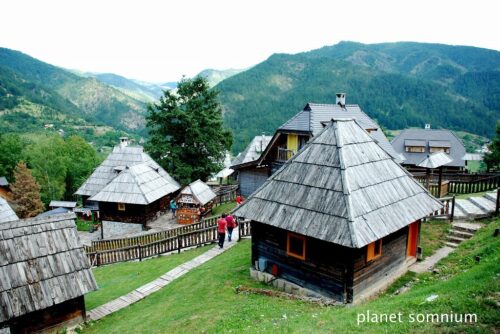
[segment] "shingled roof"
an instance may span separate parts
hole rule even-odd
[[[274,174],[238,208],[234,211],[235,215],[322,240],[353,248],[360,248],[402,228],[442,207],[441,203],[433,197],[403,168],[391,158],[355,120],[338,119],[328,126],[314,138],[279,170]]]
[[[127,167],[129,167],[140,164],[146,164],[153,168],[158,170],[159,175],[163,177],[166,181],[176,188],[174,191],[180,188],[180,184],[176,181],[143,150],[143,147],[123,146],[119,145],[114,147],[112,152],[96,169],[92,174],[75,193],[75,195],[86,196],[94,196],[99,192],[123,170]]]
[[[49,307],[80,296],[97,289],[96,283],[77,233],[74,220],[76,216],[72,213],[40,218],[33,218],[0,224],[0,323],[19,316]]]
[[[183,194],[192,195],[199,204],[204,205],[209,202],[216,197],[216,195],[209,186],[200,180],[196,180],[184,188],[180,193]]]
[[[392,140],[391,144],[395,151],[406,157],[402,164],[413,165],[417,165],[428,156],[430,147],[446,148],[450,148],[449,155],[451,161],[446,166],[464,167],[465,165],[463,158],[466,153],[466,150],[461,140],[451,131],[442,129],[405,129],[397,136]],[[406,152],[405,146],[419,146],[424,147],[424,152]]]
[[[356,104],[341,106],[337,104],[326,104],[308,103],[303,110],[282,125],[278,130],[285,131],[292,131],[310,133],[315,137],[323,128],[323,122],[328,122],[332,119],[349,118],[354,119],[366,130],[371,129],[370,136],[385,150],[395,159],[401,162],[404,157],[397,153],[386,138],[379,125],[372,119]]]
[[[151,167],[148,162],[127,167],[123,170],[108,184],[98,193],[90,198],[91,201],[102,202],[125,203],[130,204],[147,205],[167,195],[176,191],[179,187],[169,182],[156,170]]]
[[[0,223],[1,223],[18,220],[18,218],[16,214],[10,206],[6,200],[1,197],[0,198]]]
[[[231,164],[231,168],[232,168],[248,163],[253,162],[258,159],[264,151],[271,140],[272,136],[261,135],[254,137],[250,144],[246,148],[243,152],[242,152],[233,160]]]

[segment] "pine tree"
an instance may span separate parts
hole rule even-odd
[[[31,172],[23,161],[20,161],[14,170],[14,174],[15,182],[11,184],[12,195],[12,199],[15,204],[15,210],[19,218],[27,218],[36,216],[43,211],[44,207],[40,197],[40,187],[33,176]]]
[[[207,80],[201,76],[193,79],[184,79],[180,81],[176,92],[166,91],[158,103],[148,106],[147,125],[150,137],[146,145],[147,152],[177,180],[182,184],[186,184],[197,179],[205,180],[212,174],[222,169],[226,151],[230,149],[232,142],[232,133],[223,128],[222,111],[218,98],[218,92],[210,89]]]

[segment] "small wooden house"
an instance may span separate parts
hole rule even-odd
[[[169,202],[181,186],[139,146],[128,146],[128,138],[122,137],[119,145],[115,146],[112,152],[96,169],[74,194],[81,197],[86,210],[76,210],[83,213],[92,212],[101,220],[105,220],[129,223],[145,224],[156,217],[163,210],[167,210]]]
[[[98,289],[86,255],[78,237],[74,220],[76,216],[72,213],[60,215],[20,220],[0,224],[0,294],[0,332],[21,333],[46,332],[52,331],[82,322],[85,318],[84,294]]]
[[[329,125],[289,160],[234,212],[236,216],[251,220],[252,240],[252,263],[254,270],[262,271],[345,303],[359,301],[377,292],[405,272],[410,264],[416,261],[421,219],[442,207],[441,203],[433,197],[403,168],[354,120],[339,119]]]
[[[1,223],[18,220],[18,218],[16,214],[5,199],[1,197],[0,198],[0,223]]]
[[[466,154],[466,150],[462,142],[452,131],[444,129],[431,129],[429,124],[423,129],[405,129],[397,136],[392,140],[391,144],[395,151],[404,156],[403,166],[413,172],[425,172],[425,168],[418,166],[421,162],[431,154],[435,153],[442,152],[449,156],[450,160],[444,167],[444,171],[451,172],[461,171],[465,169],[466,163],[464,159]]]
[[[197,222],[201,219],[201,215],[207,213],[212,210],[213,201],[216,197],[216,195],[209,186],[200,180],[197,180],[188,185],[181,191],[177,201],[178,206],[177,217],[177,222],[181,224],[191,224]]]
[[[162,211],[167,211],[171,195],[178,189],[177,185],[172,183],[160,174],[158,170],[145,163],[143,163],[123,168],[114,179],[95,195],[88,200],[99,203],[100,216],[102,220],[128,223],[145,224],[157,217],[158,213]]]

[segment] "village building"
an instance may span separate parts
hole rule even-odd
[[[0,224],[0,303],[0,332],[13,333],[54,332],[65,327],[77,324],[85,320],[85,313],[84,294],[96,290],[97,286],[86,255],[77,235],[73,213],[40,218],[33,218],[4,223]]]
[[[323,129],[323,123],[335,118],[350,118],[355,119],[384,150],[398,162],[402,161],[402,156],[395,152],[379,125],[373,120],[356,104],[345,104],[345,93],[337,93],[336,98],[336,104],[323,104],[309,103],[297,114],[278,128],[268,145],[264,146],[264,150],[256,153],[241,162],[236,159],[231,168],[239,171],[239,179],[240,191],[244,198],[248,196],[264,183],[266,179],[280,168],[283,164],[297,153],[300,149]],[[247,149],[251,152],[255,152],[252,148],[253,142]]]
[[[60,208],[64,208],[69,210],[73,210],[77,206],[77,202],[71,201],[62,201],[52,200],[49,204],[49,208],[53,209]]]
[[[140,147],[129,146],[126,138],[121,138],[121,143],[113,149],[111,153],[74,194],[81,196],[85,207],[91,210],[99,210],[100,219],[118,222],[144,224],[148,221],[154,219],[163,210],[168,210],[168,203],[181,186]]]
[[[0,223],[1,223],[18,220],[18,218],[16,214],[5,199],[1,197],[0,198]]]
[[[391,144],[395,151],[404,156],[403,166],[412,172],[425,172],[424,168],[417,166],[432,153],[443,152],[447,154],[452,160],[443,167],[445,172],[455,172],[464,170],[466,165],[466,150],[461,140],[451,131],[443,129],[431,129],[428,123],[424,129],[405,129],[392,140]]]
[[[12,196],[11,197],[11,192],[10,185],[6,177],[5,176],[1,176],[3,177],[0,177],[0,197],[7,200],[11,200]]]
[[[406,271],[409,265],[416,261],[422,219],[443,206],[433,197],[400,165],[393,158],[359,123],[351,119],[337,119],[321,131],[241,205],[233,213],[238,217],[251,220],[252,240],[252,271],[272,276],[272,280],[278,278],[345,303],[355,302],[365,299],[382,289]]]
[[[213,201],[216,197],[216,195],[209,186],[200,180],[196,180],[184,188],[180,193],[177,200],[178,207],[177,214],[177,222],[180,224],[191,224],[199,221],[201,217],[212,210]]]
[[[272,138],[272,136],[261,135],[254,137],[250,143],[232,162],[230,168],[236,172],[235,177],[238,181],[240,192],[244,197],[248,196],[267,180],[269,175],[267,168],[257,168],[256,163],[268,145]]]

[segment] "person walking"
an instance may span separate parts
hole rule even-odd
[[[218,242],[218,244],[221,249],[222,249],[224,244],[225,238],[225,234],[227,226],[226,215],[224,214],[223,213],[222,217],[217,220]]]
[[[236,198],[236,202],[238,206],[239,205],[242,203],[242,198],[239,194]]]
[[[231,242],[232,234],[233,230],[236,226],[235,220],[233,216],[229,214],[230,215],[226,215],[227,228],[228,236],[228,242]]]
[[[175,218],[176,217],[177,205],[175,199],[172,199],[170,202],[170,206],[172,214],[172,218]]]

